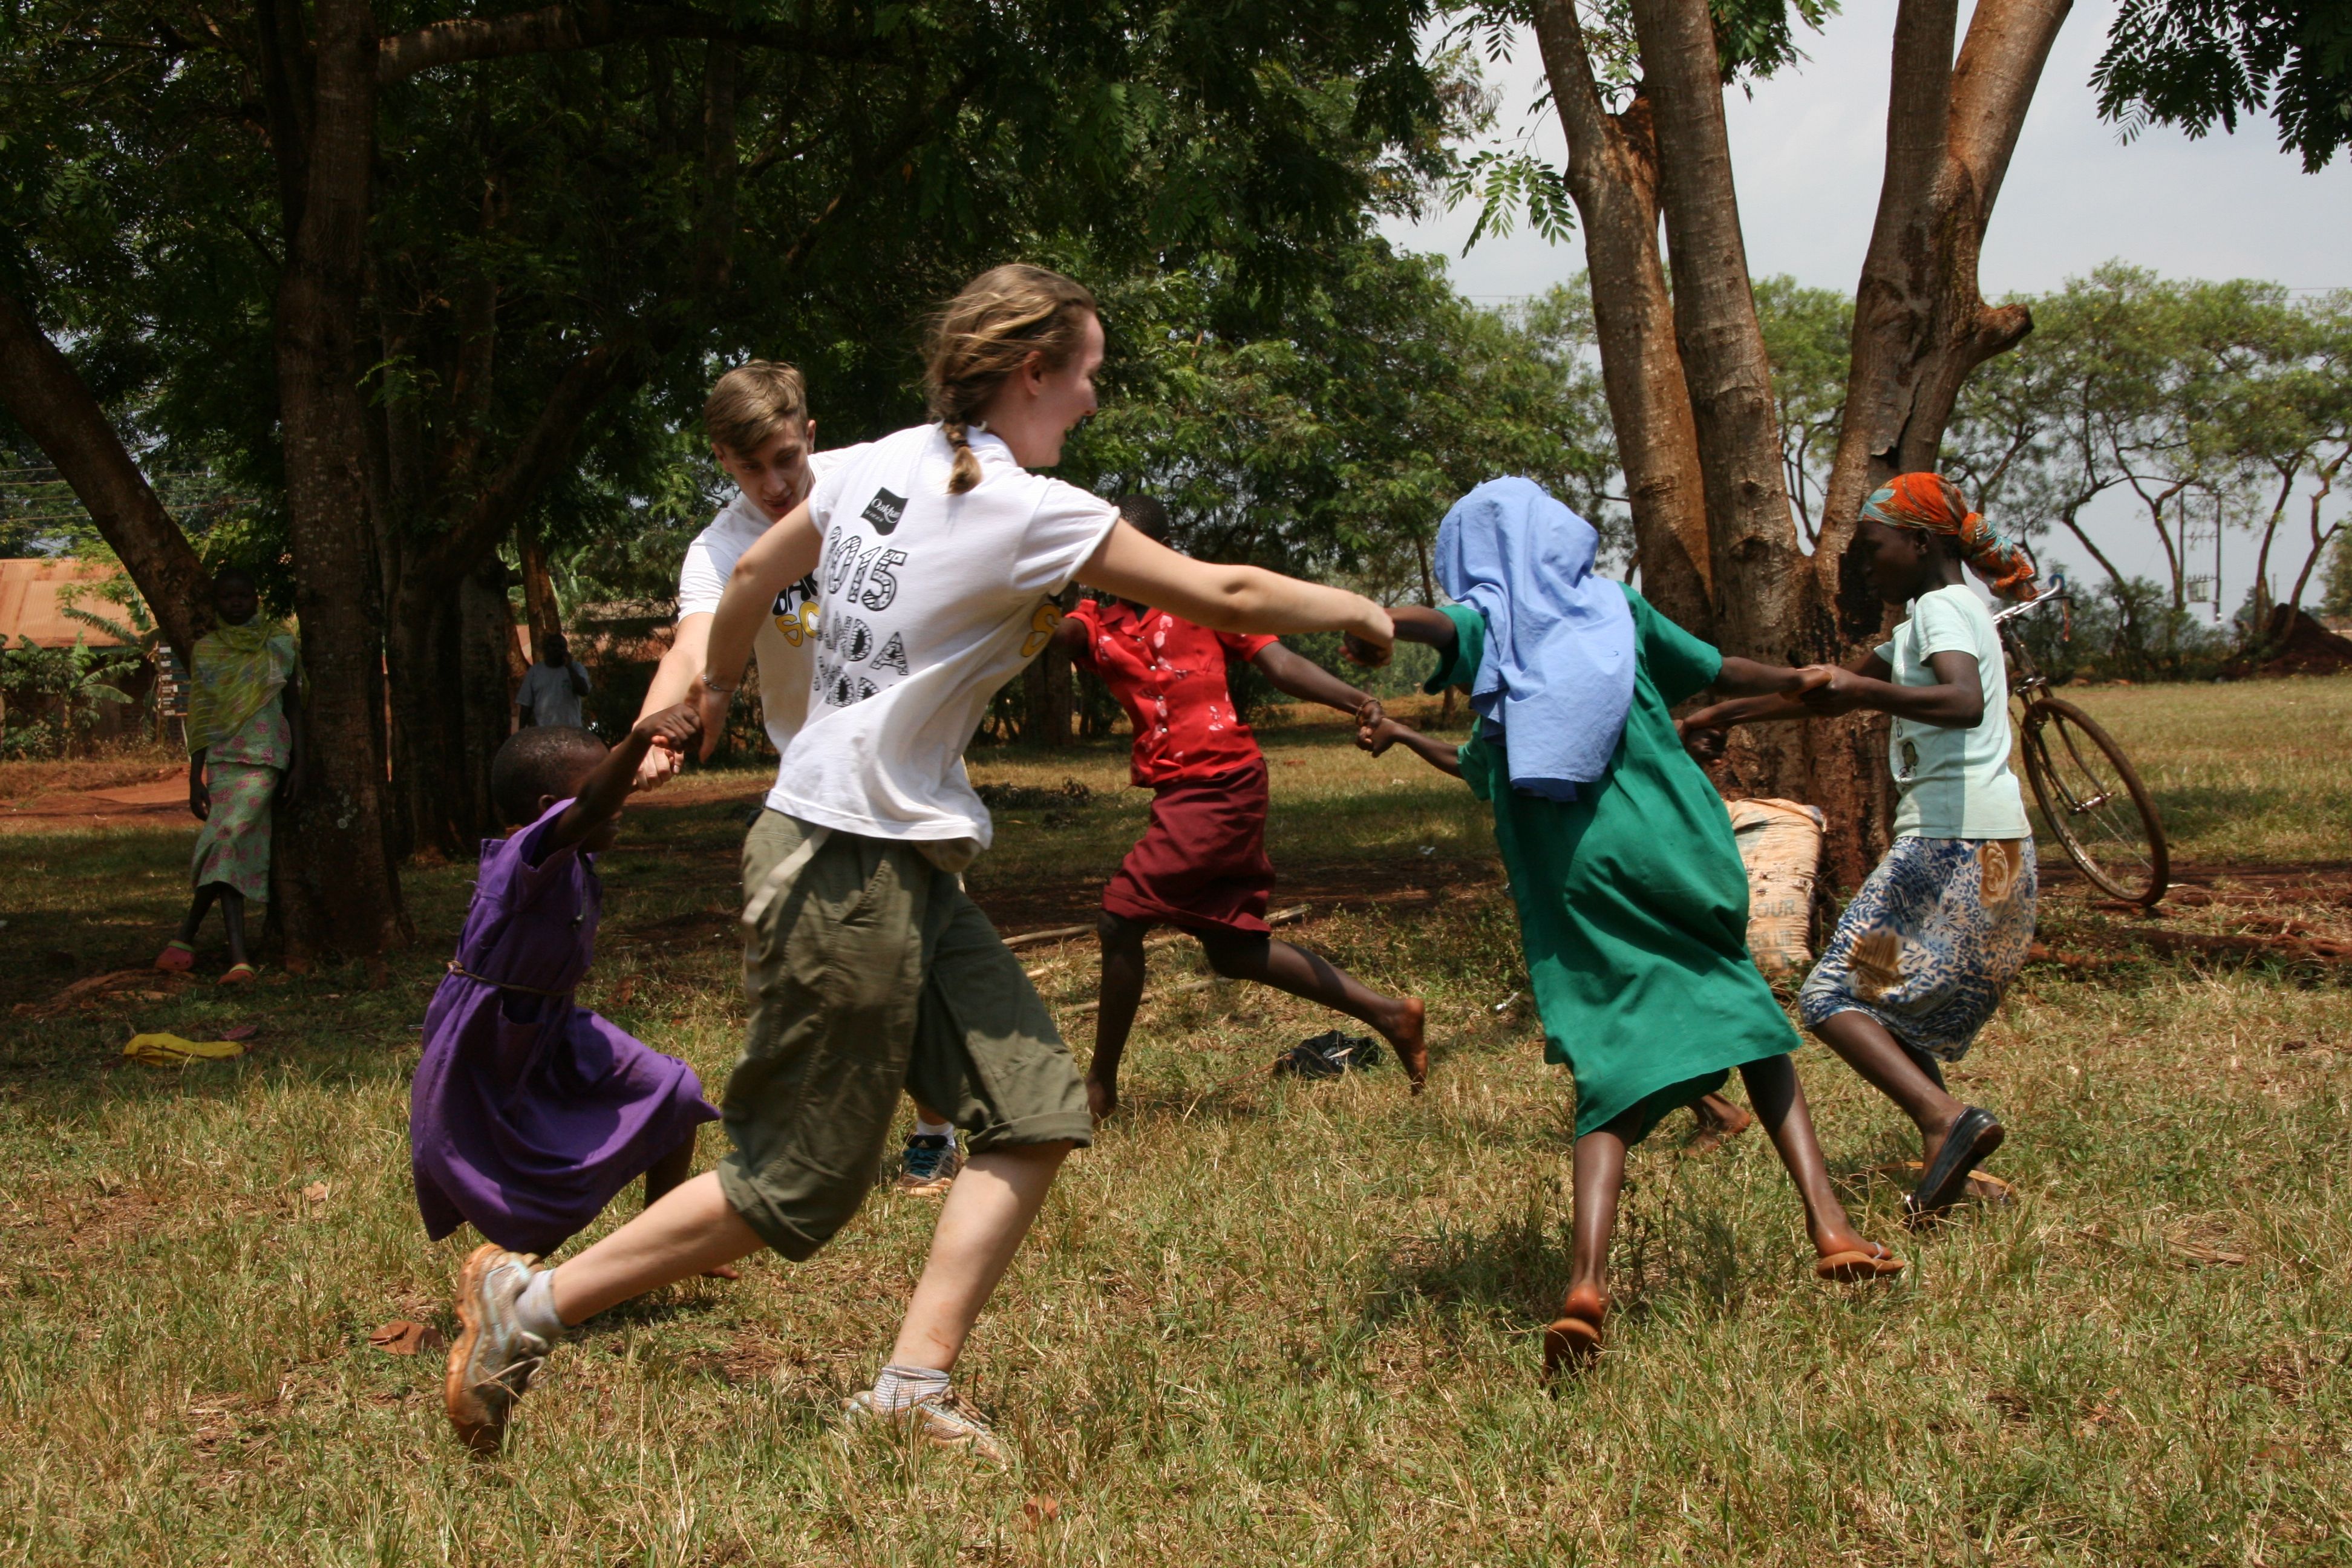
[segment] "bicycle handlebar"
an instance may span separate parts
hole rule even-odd
[[[2036,597],[2012,605],[1993,615],[1990,619],[1999,626],[2028,612],[2053,602],[2070,598],[2070,589],[2063,584]]]

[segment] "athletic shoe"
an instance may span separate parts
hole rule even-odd
[[[940,1135],[910,1135],[902,1154],[900,1172],[893,1184],[898,1192],[933,1196],[945,1194],[962,1163],[961,1151],[952,1138]]]
[[[491,1453],[499,1448],[515,1401],[524,1393],[551,1348],[550,1341],[521,1327],[515,1309],[531,1277],[531,1258],[485,1242],[469,1255],[462,1269],[457,1307],[463,1329],[448,1352],[445,1383],[445,1407],[458,1437],[476,1452]]]
[[[877,1406],[871,1390],[853,1395],[844,1405],[844,1426],[852,1432],[878,1422],[911,1433],[932,1445],[963,1451],[1000,1467],[1010,1462],[1010,1455],[977,1409],[950,1390],[891,1411]]]

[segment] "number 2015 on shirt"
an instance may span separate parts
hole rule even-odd
[[[906,551],[879,544],[862,549],[856,538],[845,532],[836,534],[828,548],[823,570],[826,595],[841,595],[845,600],[877,613],[887,610],[895,599],[899,587],[895,571],[908,560]]]

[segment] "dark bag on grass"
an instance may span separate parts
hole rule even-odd
[[[1335,1029],[1301,1043],[1276,1059],[1273,1069],[1276,1075],[1293,1075],[1307,1079],[1336,1078],[1349,1070],[1368,1068],[1379,1060],[1380,1046],[1374,1038],[1349,1037]]]

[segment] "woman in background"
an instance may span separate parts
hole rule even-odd
[[[281,623],[260,615],[257,586],[249,573],[231,565],[215,574],[212,585],[213,629],[198,639],[191,654],[191,699],[184,730],[190,752],[189,810],[203,825],[191,862],[194,897],[179,932],[155,959],[156,969],[184,973],[194,966],[194,942],[205,913],[217,902],[221,908],[230,963],[220,984],[247,984],[256,976],[246,942],[245,903],[268,897],[272,805],[281,793],[299,790],[301,771],[299,657],[293,634]]]

